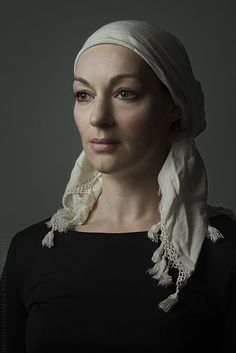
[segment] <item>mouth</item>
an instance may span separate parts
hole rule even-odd
[[[113,150],[118,147],[119,143],[120,144],[117,140],[113,139],[104,139],[106,138],[99,139],[95,138],[90,141],[92,149],[96,152],[105,152]]]

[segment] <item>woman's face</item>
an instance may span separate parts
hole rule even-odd
[[[173,103],[170,95],[164,91],[159,80],[151,69],[139,55],[127,48],[112,44],[100,44],[92,47],[83,52],[77,61],[75,77],[73,88],[76,98],[74,109],[74,117],[81,136],[83,148],[88,159],[95,169],[106,174],[117,174],[130,172],[137,173],[144,168],[152,168],[163,162],[168,150],[167,141],[173,116]]]

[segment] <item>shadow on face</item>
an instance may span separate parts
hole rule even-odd
[[[75,92],[81,92],[79,98],[75,103],[74,114],[76,123],[79,129],[85,152],[90,160],[99,171],[112,162],[118,168],[122,163],[126,166],[137,163],[149,164],[163,158],[168,147],[168,138],[172,130],[173,122],[178,119],[176,106],[173,102],[171,95],[168,89],[159,79],[148,64],[136,53],[130,49],[116,44],[100,44],[89,48],[83,52],[76,63],[75,76],[73,87]],[[92,138],[113,138],[120,141],[120,148],[116,153],[96,154],[91,150],[89,142]]]

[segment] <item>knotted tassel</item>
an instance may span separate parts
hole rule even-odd
[[[49,231],[43,239],[41,243],[43,247],[44,246],[48,246],[46,247],[50,248],[54,246],[53,238],[54,240],[54,234],[52,229],[51,231]]]
[[[152,260],[154,263],[158,263],[160,262],[162,257],[164,253],[164,247],[162,242],[161,244],[154,252],[152,256]]]
[[[168,270],[169,272],[169,268],[168,263],[164,271],[159,280],[159,285],[165,286],[169,286],[168,285],[172,284],[172,277],[169,275]]]
[[[151,275],[153,275],[153,278],[159,280],[159,279],[162,275],[166,267],[166,261],[164,256],[163,256],[160,262],[157,263],[151,268],[146,271],[147,272]]]
[[[176,292],[168,296],[165,300],[161,301],[158,305],[159,308],[166,312],[170,310],[178,301],[178,292]]]
[[[216,228],[209,225],[208,224],[207,238],[208,238],[214,242],[215,242],[220,239],[224,238],[223,236]]]
[[[159,221],[156,225],[155,223],[148,232],[147,234],[150,239],[155,242],[158,242],[158,233],[161,229],[161,225]]]

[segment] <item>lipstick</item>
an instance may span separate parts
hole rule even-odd
[[[92,149],[96,152],[105,152],[110,151],[118,147],[119,143],[117,140],[104,138],[99,139],[95,138],[90,141]]]

